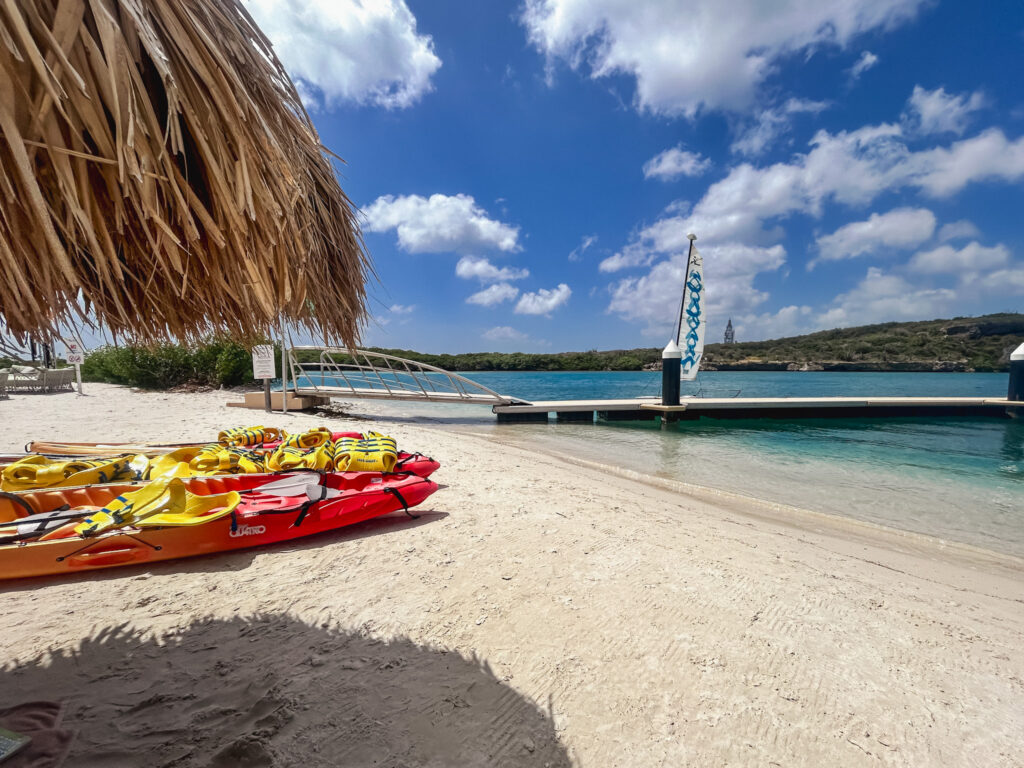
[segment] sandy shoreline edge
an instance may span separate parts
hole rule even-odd
[[[937,556],[948,556],[1024,573],[1024,558],[974,545],[830,513],[808,509],[718,488],[674,480],[576,457],[555,454],[543,448],[536,448],[536,452],[572,465],[615,475],[624,479],[678,493],[728,508],[749,516],[795,527],[819,526],[818,530],[827,529],[831,535],[851,537],[875,544]]]
[[[68,701],[69,716],[88,726],[116,720],[118,729],[89,728],[70,764],[134,765],[126,755],[157,754],[174,732],[187,735],[182,765],[210,765],[213,753],[252,754],[251,765],[360,765],[378,758],[396,765],[693,765],[720,764],[857,765],[1020,764],[1024,716],[1017,705],[1024,690],[1024,573],[1016,557],[636,473],[561,456],[538,457],[489,437],[387,420],[380,428],[443,462],[437,480],[447,486],[432,499],[421,523],[387,519],[291,546],[119,570],[69,580],[4,583],[6,609],[0,650],[9,661],[0,677],[7,698],[50,696]],[[230,393],[139,393],[105,385],[89,385],[89,398],[20,396],[0,405],[6,426],[0,450],[17,450],[31,438],[193,440],[249,419],[299,430],[324,418],[227,410]],[[131,713],[155,695],[164,697],[143,724]],[[176,638],[173,651],[145,638],[166,633]],[[331,420],[338,428],[367,429],[373,422]],[[42,661],[50,650],[75,663]]]

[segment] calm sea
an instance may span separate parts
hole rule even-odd
[[[682,422],[663,431],[658,423],[572,424],[498,425],[486,406],[402,405],[404,417],[490,432],[502,440],[570,454],[598,462],[819,511],[843,515],[1024,557],[1024,420],[917,419],[767,420]],[[738,391],[745,397],[874,395],[879,396],[1006,396],[1007,374],[702,372],[698,387],[708,396],[726,396]],[[514,373],[487,372],[464,375],[496,391],[530,400],[634,397],[660,394],[660,372]]]

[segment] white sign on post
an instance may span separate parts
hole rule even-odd
[[[85,355],[79,343],[75,341],[65,342],[67,352],[66,356],[66,360],[70,365],[74,365],[76,374],[77,391],[78,395],[82,395],[81,364],[83,364]]]
[[[84,355],[79,344],[73,341],[66,343],[67,352],[66,359],[69,365],[81,365],[84,361]]]
[[[272,345],[259,345],[253,347],[252,353],[253,365],[253,377],[256,379],[271,379],[275,377],[275,362],[274,349]]]
[[[268,413],[272,411],[271,404],[270,381],[275,375],[275,368],[274,349],[272,345],[257,345],[252,348],[253,368],[254,379],[263,379],[264,399],[264,408]]]

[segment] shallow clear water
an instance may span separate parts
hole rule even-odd
[[[1024,420],[978,419],[923,419],[759,420],[682,422],[665,430],[655,423],[497,425],[486,407],[402,404],[402,416],[488,431],[516,444],[528,444],[642,472],[872,522],[1024,556]],[[699,376],[706,396],[722,396],[740,390],[744,397],[873,395],[878,396],[1006,396],[1007,374],[711,372]],[[466,375],[497,391],[531,400],[657,396],[660,391],[660,372],[513,373],[486,372]]]

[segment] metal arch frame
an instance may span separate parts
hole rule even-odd
[[[289,364],[293,386],[296,394],[334,395],[360,398],[472,403],[494,405],[508,405],[524,402],[515,398],[500,394],[467,378],[435,366],[383,353],[334,347],[296,346],[289,349]],[[301,351],[318,351],[320,355],[317,372],[313,373],[304,369],[303,364],[297,361],[295,353]],[[334,355],[343,355],[347,359],[343,362],[334,359]],[[323,380],[329,377],[338,383],[327,385]],[[319,374],[320,385],[314,379],[315,373]]]

